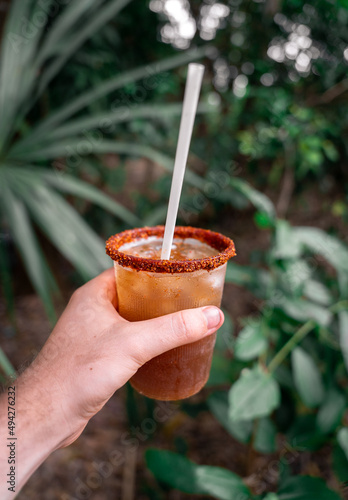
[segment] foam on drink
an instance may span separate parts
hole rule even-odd
[[[170,260],[184,260],[201,259],[219,254],[219,252],[207,244],[193,238],[187,238],[183,239],[179,238],[174,238],[171,249]],[[141,239],[122,246],[119,250],[129,255],[133,255],[139,257],[153,259],[160,259],[163,242],[163,238],[153,237],[149,237],[147,240]]]

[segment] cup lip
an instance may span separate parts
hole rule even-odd
[[[127,230],[112,236],[106,241],[106,253],[121,266],[131,268],[138,271],[144,271],[158,273],[183,273],[192,272],[203,269],[207,270],[211,270],[221,266],[236,255],[235,246],[233,240],[219,233],[210,230],[191,227],[192,226],[178,226],[175,228],[174,237],[183,238],[193,238],[201,241],[209,245],[219,251],[217,255],[200,259],[196,259],[180,261],[176,260],[162,260],[139,257],[127,254],[119,250],[120,247],[137,239],[145,239],[152,236],[158,236],[163,237],[164,233],[164,226],[147,227]]]

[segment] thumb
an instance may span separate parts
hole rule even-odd
[[[124,347],[129,355],[138,362],[140,366],[151,359],[171,349],[197,341],[215,332],[224,323],[224,316],[221,310],[213,305],[208,307],[191,309],[181,311],[149,320],[136,322],[128,324],[129,328],[125,338],[125,343]]]

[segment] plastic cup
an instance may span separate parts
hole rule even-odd
[[[114,260],[117,294],[117,309],[121,316],[130,321],[139,321],[153,318],[186,309],[210,305],[220,306],[222,295],[227,261],[236,254],[233,241],[221,234],[207,230],[188,227],[176,227],[174,237],[182,239],[191,238],[204,242],[216,250],[216,255],[201,259],[187,260],[156,260],[128,255],[121,248],[129,243],[154,236],[163,239],[164,226],[157,227],[128,230],[110,237],[106,245],[107,254]],[[150,398],[162,400],[177,400],[186,398],[199,392],[208,380],[216,335],[216,333],[196,342],[176,348],[154,358],[142,366],[130,380],[131,385],[140,393]]]

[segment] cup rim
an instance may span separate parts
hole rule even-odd
[[[144,271],[158,273],[183,273],[192,272],[203,269],[208,271],[219,267],[236,255],[235,246],[233,240],[219,233],[206,229],[196,228],[189,226],[178,226],[175,228],[174,237],[183,238],[193,238],[208,244],[220,252],[217,255],[200,259],[185,260],[181,261],[175,260],[162,260],[145,258],[127,254],[119,250],[120,247],[137,239],[145,239],[151,236],[158,236],[163,237],[164,233],[164,226],[157,226],[153,227],[146,227],[127,230],[112,236],[106,241],[106,253],[116,262],[123,267],[127,267],[139,271]]]

